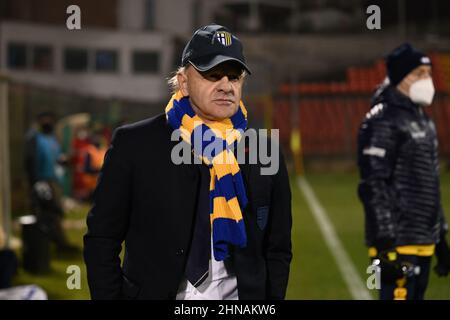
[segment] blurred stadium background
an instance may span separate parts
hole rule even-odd
[[[358,176],[355,160],[357,128],[370,106],[370,99],[376,87],[385,77],[383,56],[399,44],[409,41],[429,54],[433,62],[433,77],[437,91],[435,103],[427,110],[437,125],[442,163],[442,194],[444,209],[450,222],[450,2],[443,0],[418,1],[292,0],[107,0],[90,1],[84,0],[0,0],[0,167],[2,187],[0,197],[1,224],[7,233],[9,244],[21,255],[20,227],[16,219],[31,212],[23,163],[25,134],[32,125],[36,115],[45,110],[53,110],[58,116],[58,134],[64,151],[72,157],[73,165],[66,171],[64,182],[65,205],[67,209],[65,225],[70,239],[81,247],[89,203],[82,201],[83,186],[77,174],[77,151],[83,144],[82,131],[87,128],[101,130],[107,140],[116,126],[162,113],[169,96],[166,80],[178,65],[184,45],[196,28],[213,21],[228,26],[244,43],[246,56],[253,73],[246,83],[244,96],[253,128],[279,128],[281,142],[292,176],[294,226],[293,231],[294,256],[287,298],[292,299],[357,299],[322,234],[307,198],[300,188],[296,176],[305,176],[335,230],[338,239],[364,285],[368,260],[363,241],[363,211],[356,195]],[[66,259],[52,259],[50,274],[33,275],[20,268],[15,284],[39,284],[48,294],[50,299],[89,299],[82,256]],[[432,274],[427,299],[450,299],[450,279],[439,279]],[[80,265],[83,277],[81,290],[68,290],[66,268],[71,264]],[[66,7],[76,3],[81,9],[81,30],[66,29]],[[381,30],[368,30],[366,8],[373,3],[381,7]]]

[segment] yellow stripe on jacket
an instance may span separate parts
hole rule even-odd
[[[402,255],[414,255],[424,257],[432,256],[434,253],[435,248],[435,244],[432,244],[428,245],[410,245],[398,246],[395,248],[398,253]],[[370,257],[372,258],[377,256],[377,251],[375,247],[370,247],[368,252]]]

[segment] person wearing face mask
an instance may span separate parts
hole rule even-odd
[[[42,229],[46,231],[50,239],[56,244],[57,252],[63,254],[68,254],[79,253],[79,249],[69,243],[62,227],[62,222],[64,213],[61,201],[62,192],[61,185],[61,174],[62,166],[67,164],[66,156],[61,151],[60,145],[54,133],[54,128],[56,117],[52,112],[43,112],[37,115],[38,130],[32,130],[27,134],[25,153],[25,167],[31,191],[31,203],[33,214],[35,214]]]
[[[386,58],[387,78],[377,91],[372,102],[372,108],[363,121],[358,134],[358,162],[361,178],[358,189],[358,194],[365,211],[366,244],[369,248],[369,255],[381,269],[381,280],[380,299],[423,299],[428,282],[432,257],[435,253],[438,261],[435,270],[439,276],[447,276],[450,270],[450,253],[446,239],[448,227],[441,204],[440,193],[438,147],[435,125],[423,110],[432,104],[435,90],[432,79],[432,66],[430,58],[407,43],[393,50]]]

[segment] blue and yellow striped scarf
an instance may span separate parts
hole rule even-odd
[[[196,115],[190,104],[188,97],[184,97],[179,90],[171,98],[165,110],[169,125],[175,130],[180,129],[183,140],[190,144],[195,155],[199,157],[210,169],[210,215],[214,256],[217,261],[221,261],[227,258],[229,254],[229,244],[245,248],[247,241],[244,222],[242,213],[248,202],[241,172],[235,156],[230,147],[237,144],[247,126],[247,112],[242,102],[237,112],[230,118],[206,124],[200,117]],[[212,143],[222,145],[221,152],[208,156],[203,151]],[[203,140],[204,135],[209,129],[212,137],[209,141],[203,141],[195,143],[195,139],[201,138]],[[200,150],[196,150],[195,146],[200,146]]]

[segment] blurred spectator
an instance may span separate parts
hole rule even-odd
[[[48,233],[51,240],[56,243],[57,249],[59,253],[72,253],[79,252],[77,248],[69,244],[64,233],[62,226],[62,221],[64,213],[61,202],[62,190],[60,182],[64,172],[63,166],[67,163],[66,157],[61,151],[60,145],[54,134],[54,129],[56,118],[54,114],[50,112],[43,112],[37,116],[38,130],[31,130],[27,136],[26,145],[25,161],[26,169],[31,190],[31,199],[33,212],[37,217],[39,222]]]
[[[80,200],[84,200],[88,197],[88,193],[85,186],[84,177],[84,156],[86,147],[89,145],[89,129],[85,126],[77,128],[71,144],[73,153],[72,161],[74,170],[73,171],[73,195],[76,199]]]
[[[91,130],[85,127],[79,128],[72,142],[73,156],[72,161],[74,165],[74,176],[73,180],[74,188],[74,196],[80,200],[90,200],[93,191],[96,185],[98,175],[100,171],[109,142],[108,137],[108,131],[102,126],[97,125],[91,134]]]
[[[99,174],[102,167],[104,158],[107,150],[106,146],[105,139],[101,131],[97,131],[92,134],[89,144],[84,148],[83,167],[83,177],[84,185],[88,194],[88,199],[90,200],[97,183],[98,174]]]
[[[431,104],[434,96],[434,87],[431,75],[431,59],[408,44],[403,44],[388,55],[386,62],[389,79],[376,92],[372,108],[361,125],[358,138],[358,163],[360,168],[361,182],[359,186],[359,195],[364,206],[366,217],[366,244],[370,247],[369,254],[381,268],[381,281],[380,300],[405,299],[422,300],[427,288],[432,255],[436,254],[438,263],[435,270],[439,276],[447,276],[450,271],[450,253],[446,240],[447,225],[441,204],[440,191],[438,145],[436,130],[434,123],[426,114],[423,109]]]

